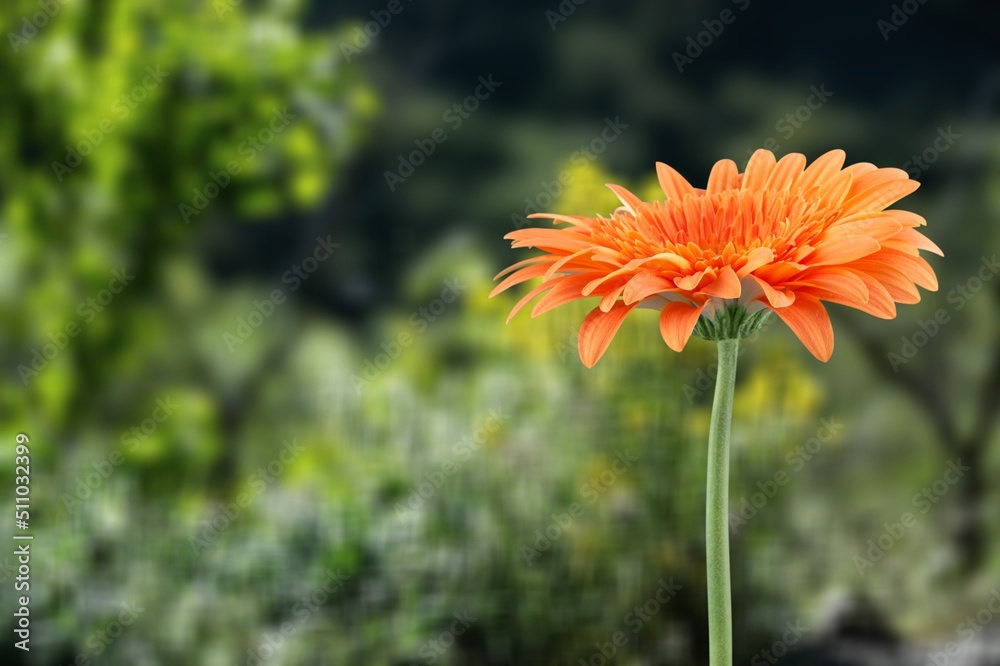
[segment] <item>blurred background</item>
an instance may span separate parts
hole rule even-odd
[[[923,186],[902,205],[928,218],[927,233],[946,253],[931,259],[942,288],[887,322],[831,305],[837,344],[832,362],[819,364],[778,320],[743,344],[735,409],[731,499],[737,664],[1000,664],[1000,369],[1000,280],[996,280],[1000,200],[1000,61],[996,5],[966,1],[779,3],[745,0],[504,3],[202,0],[5,0],[0,15],[6,43],[0,50],[0,290],[4,506],[13,513],[16,434],[30,438],[30,653],[16,648],[16,541],[0,556],[5,664],[243,665],[674,665],[707,663],[703,525],[706,441],[714,372],[714,345],[694,339],[682,355],[668,351],[648,310],[631,317],[598,367],[587,372],[578,360],[575,336],[588,304],[503,324],[523,288],[491,300],[492,276],[518,258],[501,237],[538,209],[592,215],[616,207],[605,181],[653,193],[655,161],[666,161],[701,187],[716,159],[746,160],[755,147],[815,156],[842,147],[849,159],[905,168]],[[0,534],[24,533],[9,519]]]

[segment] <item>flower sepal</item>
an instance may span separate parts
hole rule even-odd
[[[692,333],[702,339],[716,341],[721,340],[742,339],[748,337],[761,329],[771,314],[771,310],[765,308],[750,314],[743,305],[735,305],[722,309],[712,318],[703,315],[699,319]]]

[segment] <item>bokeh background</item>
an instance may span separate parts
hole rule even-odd
[[[605,181],[652,193],[655,160],[666,161],[701,186],[716,159],[744,161],[757,146],[814,157],[839,146],[855,160],[908,169],[923,185],[905,204],[926,217],[945,258],[931,258],[942,287],[886,322],[832,305],[837,349],[828,365],[814,360],[779,321],[743,344],[735,409],[732,496],[737,664],[1000,664],[1000,496],[1000,282],[995,274],[1000,210],[1000,55],[995,4],[967,1],[784,3],[742,0],[509,3],[201,0],[6,0],[0,10],[0,292],[4,513],[14,512],[14,435],[27,433],[31,451],[31,651],[14,648],[14,519],[0,529],[12,545],[0,559],[5,664],[81,665],[707,664],[703,552],[705,451],[714,359],[712,344],[694,339],[682,355],[663,346],[651,311],[631,317],[600,365],[587,372],[576,357],[576,333],[586,305],[503,324],[520,292],[489,299],[493,275],[517,257],[501,237],[537,208],[592,215],[615,207]]]

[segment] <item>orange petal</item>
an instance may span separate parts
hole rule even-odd
[[[761,267],[772,262],[775,257],[773,250],[767,247],[759,247],[750,251],[746,256],[746,262],[737,272],[737,277],[742,278]]]
[[[851,174],[853,180],[855,180],[865,175],[878,170],[878,167],[874,164],[867,162],[861,162],[852,164],[844,168],[843,171]],[[852,196],[859,191],[852,188],[850,195]]]
[[[869,294],[866,285],[855,273],[843,268],[830,267],[820,269],[809,273],[792,283],[788,283],[791,287],[804,286],[841,294],[851,302],[864,303],[868,302]]]
[[[867,258],[873,261],[877,261],[891,266],[901,271],[908,278],[918,285],[930,291],[937,291],[939,285],[935,274],[931,266],[922,257],[909,255],[894,249],[885,248]]]
[[[599,307],[602,311],[607,312],[615,305],[625,288],[630,278],[626,277],[622,277],[617,280],[618,284],[609,285],[605,283],[604,287],[609,290],[604,295],[599,303]]]
[[[554,286],[555,282],[547,282],[537,286],[526,294],[522,298],[512,309],[506,320],[508,324],[518,312],[529,302],[540,294],[550,289]]]
[[[828,230],[827,234],[858,235],[868,236],[880,242],[888,239],[898,234],[903,228],[900,222],[892,217],[888,217],[880,212],[866,212],[849,216],[838,221]]]
[[[628,314],[636,306],[618,303],[610,311],[604,312],[599,307],[591,311],[584,320],[579,331],[578,346],[581,360],[586,367],[592,368],[603,355]]]
[[[613,184],[605,184],[613,192],[627,209],[635,213],[642,204],[643,202],[635,195],[624,187]]]
[[[849,169],[854,177],[851,190],[848,197],[850,199],[869,190],[894,181],[907,180],[909,175],[901,169],[891,167],[879,168],[869,163],[862,163],[858,165],[853,165]]]
[[[693,192],[693,188],[687,180],[674,169],[665,163],[657,162],[656,167],[659,183],[667,199],[680,202],[687,195]]]
[[[772,285],[780,284],[793,279],[809,267],[800,263],[788,261],[773,262],[759,268],[753,275]]]
[[[880,211],[916,190],[920,185],[919,181],[904,179],[893,179],[860,192],[844,202],[842,207],[845,214],[866,210]]]
[[[571,224],[579,227],[590,228],[594,222],[594,218],[589,218],[581,216],[572,216],[550,213],[534,213],[527,215],[527,219],[550,219],[556,222],[562,222]]]
[[[801,177],[794,182],[794,186],[803,190],[808,190],[814,187],[821,186],[831,179],[834,175],[840,171],[846,158],[844,150],[836,149],[828,152],[818,158],[806,168]]]
[[[789,153],[783,157],[778,162],[768,179],[765,188],[770,189],[777,190],[789,188],[802,173],[806,163],[806,158],[803,154],[797,153]]]
[[[811,266],[818,266],[844,264],[869,256],[879,251],[881,247],[877,241],[870,237],[858,235],[846,235],[844,236],[836,236],[819,244],[803,261]]]
[[[899,210],[885,210],[881,212],[886,216],[890,216],[900,222],[903,227],[913,227],[926,226],[927,223],[925,218],[909,211]]]
[[[490,294],[491,298],[513,286],[543,275],[546,271],[548,267],[543,264],[538,265],[534,265],[523,268],[510,275],[493,289]]]
[[[686,291],[695,291],[703,283],[707,271],[703,270],[690,275],[674,278],[674,284],[679,288]]]
[[[742,290],[740,279],[730,266],[725,266],[720,271],[716,280],[701,288],[699,292],[720,298],[727,299],[736,299],[740,297]]]
[[[944,257],[943,252],[936,244],[921,233],[912,228],[904,228],[893,238],[889,241],[898,241],[909,245],[918,250],[926,250]]]
[[[740,183],[740,178],[738,168],[735,162],[729,159],[724,159],[717,162],[713,167],[709,177],[706,189],[707,193],[712,194],[725,190],[738,188]]]
[[[848,193],[850,189],[852,181],[852,176],[851,172],[844,170],[830,178],[829,180],[819,186],[817,193],[822,206],[830,209],[839,207]]]
[[[691,262],[675,253],[665,252],[651,256],[648,260],[651,264],[650,268],[654,267],[661,270],[674,270],[687,271],[691,270]]]
[[[852,264],[850,268],[862,271],[876,279],[885,287],[894,302],[907,304],[912,304],[920,301],[920,294],[913,282],[901,270],[877,261],[863,260]]]
[[[811,295],[824,302],[834,303],[854,308],[872,314],[876,314],[869,311],[870,306],[866,301],[858,300],[855,296],[813,287],[800,287],[795,293]],[[879,313],[880,318],[890,318],[883,313]],[[888,302],[892,303],[891,298],[887,298]]]
[[[512,248],[531,247],[537,247],[549,250],[560,250],[575,251],[593,246],[593,241],[575,230],[563,229],[526,228],[508,233],[503,237],[512,241]]]
[[[588,247],[560,258],[552,264],[544,274],[544,279],[548,280],[556,273],[561,270],[569,263],[593,252],[593,247]],[[582,261],[580,268],[586,267],[593,268],[592,262]]]
[[[883,319],[893,319],[896,315],[895,303],[886,288],[874,277],[862,271],[855,271],[856,275],[864,282],[869,294],[868,302],[862,304],[847,302],[839,298],[839,294],[832,297],[823,296],[824,300],[839,303],[853,307],[861,311]]]
[[[671,290],[675,290],[672,282],[660,276],[647,272],[643,272],[634,276],[625,287],[623,293],[623,299],[626,304],[636,303],[643,300],[648,297],[660,292]]]
[[[534,257],[520,261],[506,268],[495,276],[493,280],[497,280],[507,274],[525,267],[539,263],[547,263],[555,260],[558,258],[551,255],[539,255],[541,256]]]
[[[532,318],[538,316],[561,305],[584,298],[580,291],[589,281],[591,276],[584,274],[578,274],[561,277],[556,280],[550,291],[543,296],[534,306],[531,313]]]
[[[637,259],[631,261],[627,264],[609,273],[599,275],[583,289],[583,295],[587,296],[593,293],[601,286],[610,281],[623,276],[629,276],[639,267],[650,259]]]
[[[771,284],[755,275],[749,276],[761,289],[766,297],[767,303],[775,309],[785,308],[793,304],[795,300],[795,293],[778,291]]]
[[[742,190],[757,191],[762,190],[776,164],[775,156],[770,151],[763,149],[758,149],[751,156],[746,166],[742,183]]]
[[[790,328],[816,358],[824,362],[828,360],[832,354],[834,343],[833,329],[827,312],[818,298],[808,294],[800,293],[792,305],[774,311]]]
[[[659,322],[660,332],[667,345],[676,352],[682,351],[690,337],[707,301],[698,307],[685,302],[677,301],[670,301],[661,311]]]

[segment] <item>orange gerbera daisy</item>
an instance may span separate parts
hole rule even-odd
[[[714,165],[705,189],[695,188],[670,166],[657,162],[657,175],[666,200],[646,203],[621,186],[608,185],[623,204],[608,217],[582,217],[547,213],[530,215],[570,224],[562,229],[525,228],[507,234],[514,247],[537,247],[546,253],[517,263],[496,276],[508,275],[494,290],[492,295],[539,276],[543,281],[514,307],[511,318],[532,299],[545,293],[532,310],[532,317],[579,298],[600,297],[599,305],[585,318],[579,333],[579,355],[588,368],[600,359],[629,312],[638,306],[660,310],[659,328],[666,345],[679,352],[693,333],[709,339],[740,338],[759,327],[770,311],[775,312],[819,360],[828,361],[834,346],[831,321],[821,301],[843,304],[885,319],[895,317],[895,303],[916,303],[921,298],[916,286],[937,290],[936,275],[918,251],[942,252],[935,244],[915,229],[927,223],[919,214],[885,208],[919,188],[904,170],[859,163],[844,168],[845,152],[831,150],[806,167],[806,156],[792,152],[779,160],[768,150],[755,151],[742,174],[732,160],[721,160]]]

